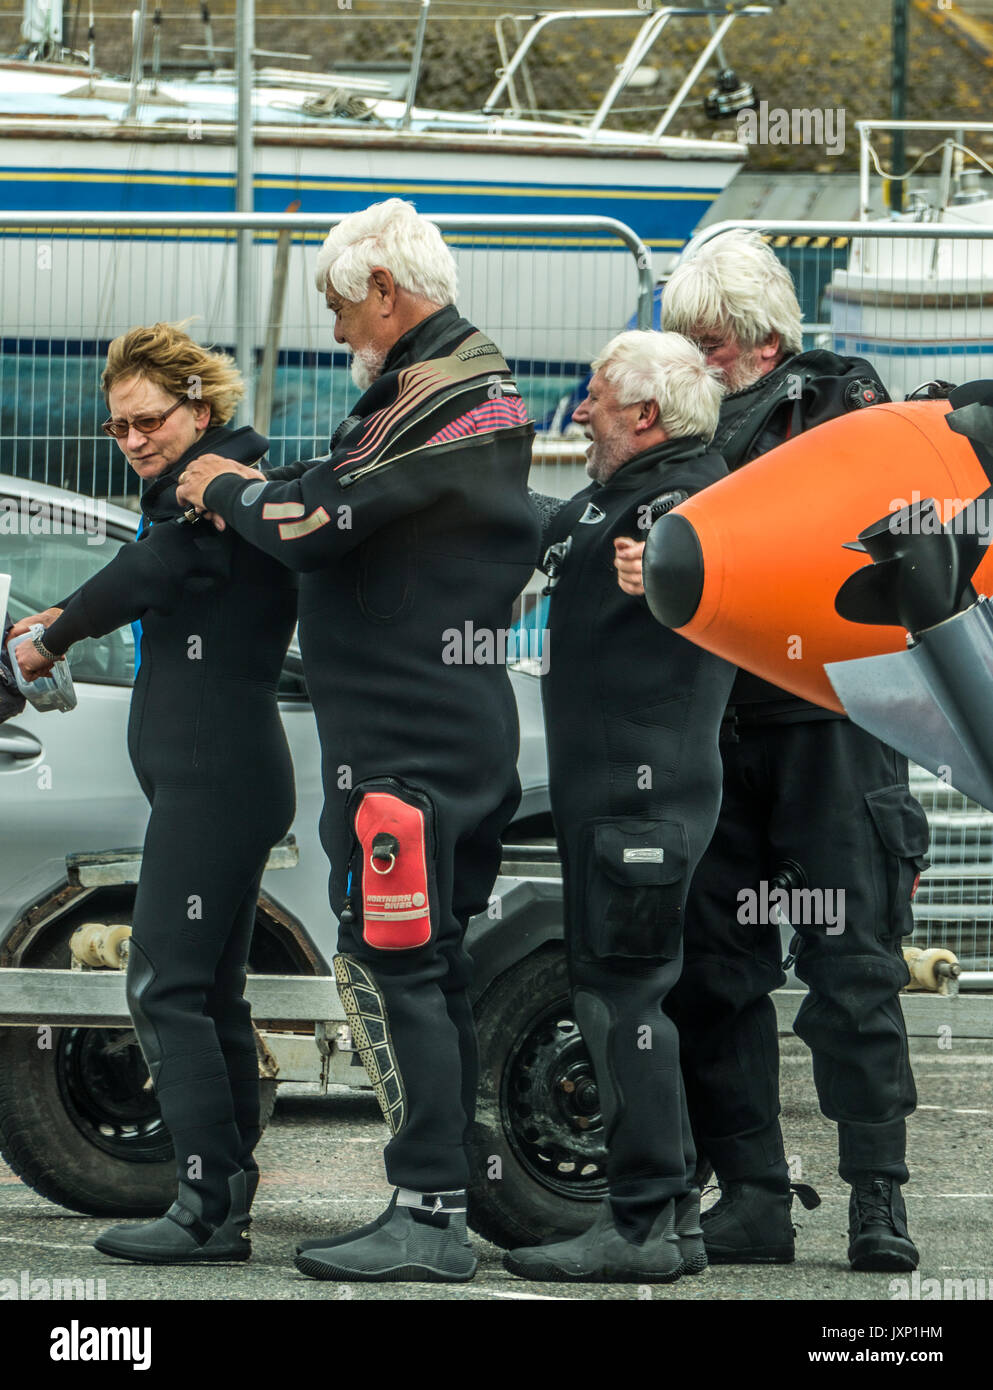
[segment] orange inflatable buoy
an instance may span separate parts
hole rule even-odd
[[[865,553],[845,548],[862,530],[917,499],[933,497],[944,525],[992,484],[970,439],[948,425],[949,401],[923,401],[900,404],[881,404],[837,418],[801,434],[687,500],[657,522],[649,533],[643,565],[646,596],[655,617],[702,647],[803,698],[844,713],[824,670],[825,664],[901,650],[907,641],[903,628],[851,622],[837,614],[834,601],[845,579],[869,562]],[[993,557],[986,552],[972,582],[981,593],[993,591]]]

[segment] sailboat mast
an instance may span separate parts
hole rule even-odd
[[[902,121],[906,119],[908,0],[893,0],[892,25],[891,119]],[[906,170],[905,145],[905,134],[903,130],[894,130],[892,138],[891,165],[895,178],[891,181],[890,204],[892,212],[901,212],[904,206],[904,180],[900,177]]]
[[[255,10],[254,0],[238,0],[236,26],[236,58],[238,107],[237,124],[237,212],[254,212],[252,102]],[[239,230],[237,237],[236,296],[236,358],[245,382],[245,395],[241,404],[240,417],[243,423],[251,423],[254,416],[254,326],[253,233],[249,230]]]

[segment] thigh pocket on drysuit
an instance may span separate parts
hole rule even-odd
[[[882,852],[878,857],[885,879],[884,900],[877,905],[876,934],[879,940],[888,940],[910,934],[913,929],[911,901],[919,875],[928,864],[927,853],[930,835],[926,813],[905,785],[896,784],[865,795],[865,800]]]
[[[594,956],[660,960],[676,958],[680,948],[688,855],[685,828],[677,821],[629,819],[591,822],[585,917],[587,943]]]
[[[363,941],[379,950],[409,950],[426,944],[432,935],[432,923],[437,920],[434,860],[434,809],[427,795],[392,780],[380,779],[355,788],[353,807],[355,847],[351,863],[349,902],[360,911]]]

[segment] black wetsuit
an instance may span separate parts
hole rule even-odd
[[[785,1192],[789,1179],[779,1118],[777,1019],[770,992],[785,980],[779,929],[768,917],[768,884],[789,861],[803,874],[792,884],[816,891],[823,920],[790,919],[800,938],[795,972],[809,987],[794,1028],[812,1049],[815,1082],[822,1111],[839,1125],[839,1173],[849,1183],[870,1170],[906,1182],[905,1118],[917,1102],[898,991],[908,980],[900,943],[912,926],[910,896],[929,841],[926,817],[908,789],[907,760],[851,722],[740,671],[722,733],[724,788],[719,824],[693,881],[687,909],[684,974],[665,1005],[680,1031],[684,1080],[697,1144],[723,1181],[758,1181]],[[715,441],[733,469],[824,420],[889,398],[869,363],[817,350],[789,358],[751,387],[725,398]]]
[[[532,428],[498,349],[449,307],[423,321],[394,344],[379,377],[336,433],[329,456],[276,470],[266,486],[223,475],[207,487],[204,503],[264,551],[301,572],[300,643],[322,746],[325,805],[320,834],[331,863],[330,901],[341,922],[336,970],[353,1031],[394,1135],[386,1150],[387,1175],[396,1185],[433,1193],[466,1187],[465,1138],[474,1113],[477,1069],[473,1023],[467,993],[470,963],[461,943],[469,917],[485,908],[500,863],[500,837],[519,801],[517,711],[498,632],[509,628],[513,601],[532,574],[539,524],[526,495]],[[394,835],[397,844],[378,858],[372,852],[377,835]]]
[[[225,1216],[229,1198],[227,1179],[240,1168],[253,1169],[252,1151],[259,1135],[258,1065],[244,983],[260,879],[269,850],[293,822],[294,794],[292,766],[275,698],[280,671],[296,618],[296,583],[291,573],[231,532],[218,533],[207,521],[187,524],[175,496],[177,476],[192,458],[209,451],[250,464],[264,454],[267,442],[253,431],[213,427],[164,475],[149,483],[141,498],[148,528],[67,600],[63,615],[46,630],[45,643],[58,654],[82,638],[102,635],[140,617],[142,624],[141,662],[132,699],[128,739],[132,763],[151,806],[135,905],[128,972],[128,1002],[176,1153],[179,1179],[201,1192],[207,1221]]]
[[[542,566],[553,575],[548,621],[549,663],[543,686],[552,809],[563,868],[566,934],[576,1015],[594,1062],[608,1148],[608,1179],[615,1222],[642,1237],[666,1200],[687,1192],[695,1159],[681,1092],[677,1033],[660,1006],[680,973],[684,905],[691,875],[711,836],[720,803],[721,767],[717,736],[735,668],[654,622],[644,599],[623,594],[614,569],[614,537],[644,535],[651,519],[726,474],[725,462],[699,439],[674,439],[630,459],[603,485],[591,484],[557,512],[544,537],[555,549]]]

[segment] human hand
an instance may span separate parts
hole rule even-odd
[[[180,503],[193,507],[204,513],[203,498],[204,492],[214,478],[226,473],[232,473],[238,476],[264,481],[265,476],[260,470],[211,454],[204,454],[185,466],[179,477],[176,497]]]
[[[53,668],[53,664],[38,653],[31,639],[20,642],[12,654],[17,661],[23,678],[30,683],[41,677],[49,675]]]
[[[642,558],[645,546],[645,542],[637,542],[627,537],[616,537],[614,541],[615,553],[614,565],[618,575],[618,582],[623,592],[632,596],[640,596],[644,594],[642,575]]]
[[[40,624],[47,629],[61,614],[63,610],[61,608],[53,607],[36,614],[23,618],[11,627],[8,634],[8,641],[28,631],[33,625]]]

